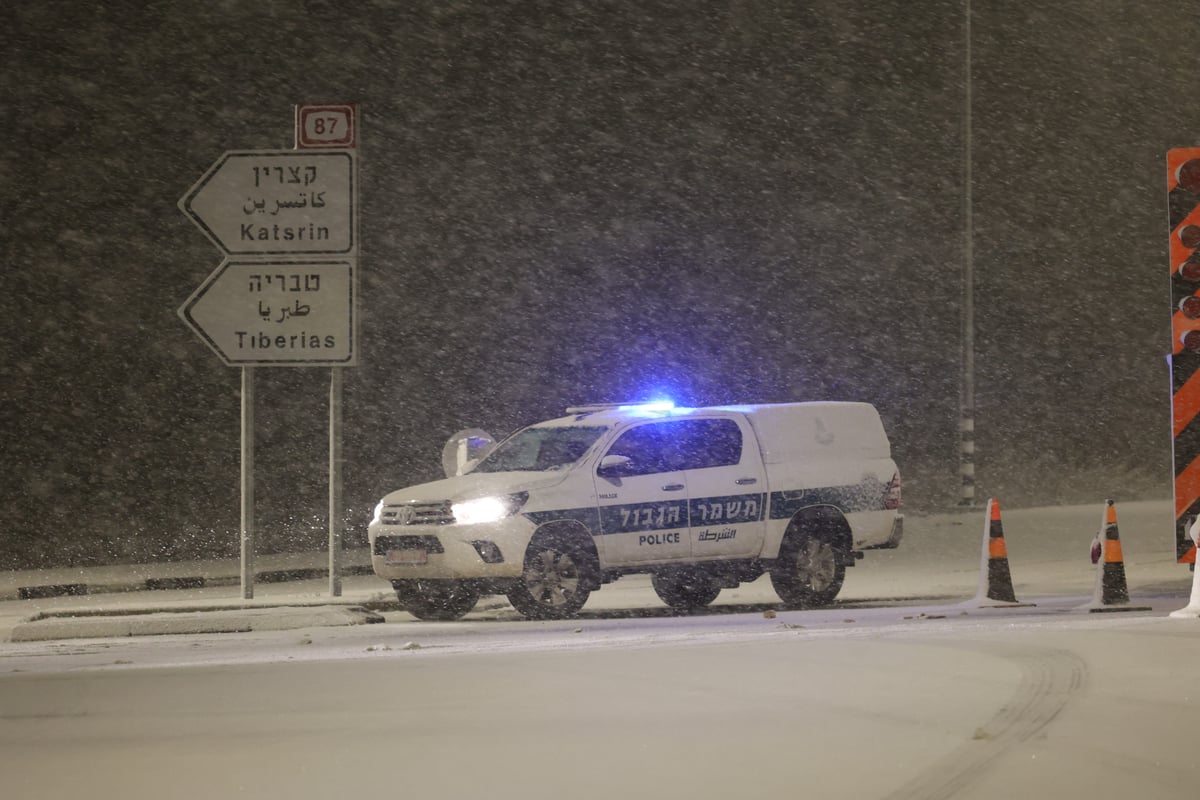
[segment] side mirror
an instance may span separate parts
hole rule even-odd
[[[632,459],[626,456],[618,455],[607,455],[602,458],[598,467],[597,473],[600,477],[607,478],[618,478],[632,474],[633,468],[633,463]]]
[[[495,445],[495,440],[486,432],[480,429],[466,429],[454,434],[445,444],[442,455],[443,470],[446,477],[452,477],[468,473]]]

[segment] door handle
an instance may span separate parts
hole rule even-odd
[[[686,486],[683,484],[668,484],[661,487],[663,491],[676,491],[683,490]]]
[[[751,485],[757,483],[757,478],[751,477],[737,479],[735,482],[738,485]]]

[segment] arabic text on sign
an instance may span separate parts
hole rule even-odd
[[[278,215],[282,209],[302,209],[310,207],[315,208],[322,208],[326,206],[325,191],[308,193],[304,192],[297,194],[295,200],[280,200],[276,199],[269,201],[264,197],[257,198],[249,197],[241,209],[246,215],[255,214],[269,214],[273,216]]]
[[[311,312],[311,308],[308,304],[303,304],[297,299],[291,308],[286,305],[279,308],[278,312],[273,311],[271,307],[265,304],[260,300],[258,304],[258,312],[261,318],[268,322],[277,313],[278,317],[274,322],[281,323],[291,318],[307,316]]]

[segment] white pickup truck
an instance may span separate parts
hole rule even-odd
[[[780,598],[788,607],[829,605],[839,592],[847,568],[868,549],[897,547],[902,534],[901,480],[877,411],[866,403],[812,402],[682,409],[655,404],[570,407],[564,417],[522,428],[447,479],[391,492],[378,505],[369,529],[374,572],[391,582],[403,607],[419,619],[457,619],[470,611],[483,594],[505,594],[517,610],[532,620],[574,615],[599,586],[631,573],[650,573],[656,594],[672,608],[689,609],[709,605],[722,590],[767,574]]]

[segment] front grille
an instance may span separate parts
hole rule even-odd
[[[380,514],[380,522],[385,525],[442,525],[454,523],[454,519],[449,500],[438,503],[410,503],[385,505]]]
[[[423,549],[430,554],[440,554],[445,552],[440,540],[436,536],[428,535],[387,535],[376,537],[372,554],[381,556],[386,555],[389,550],[416,550]]]

